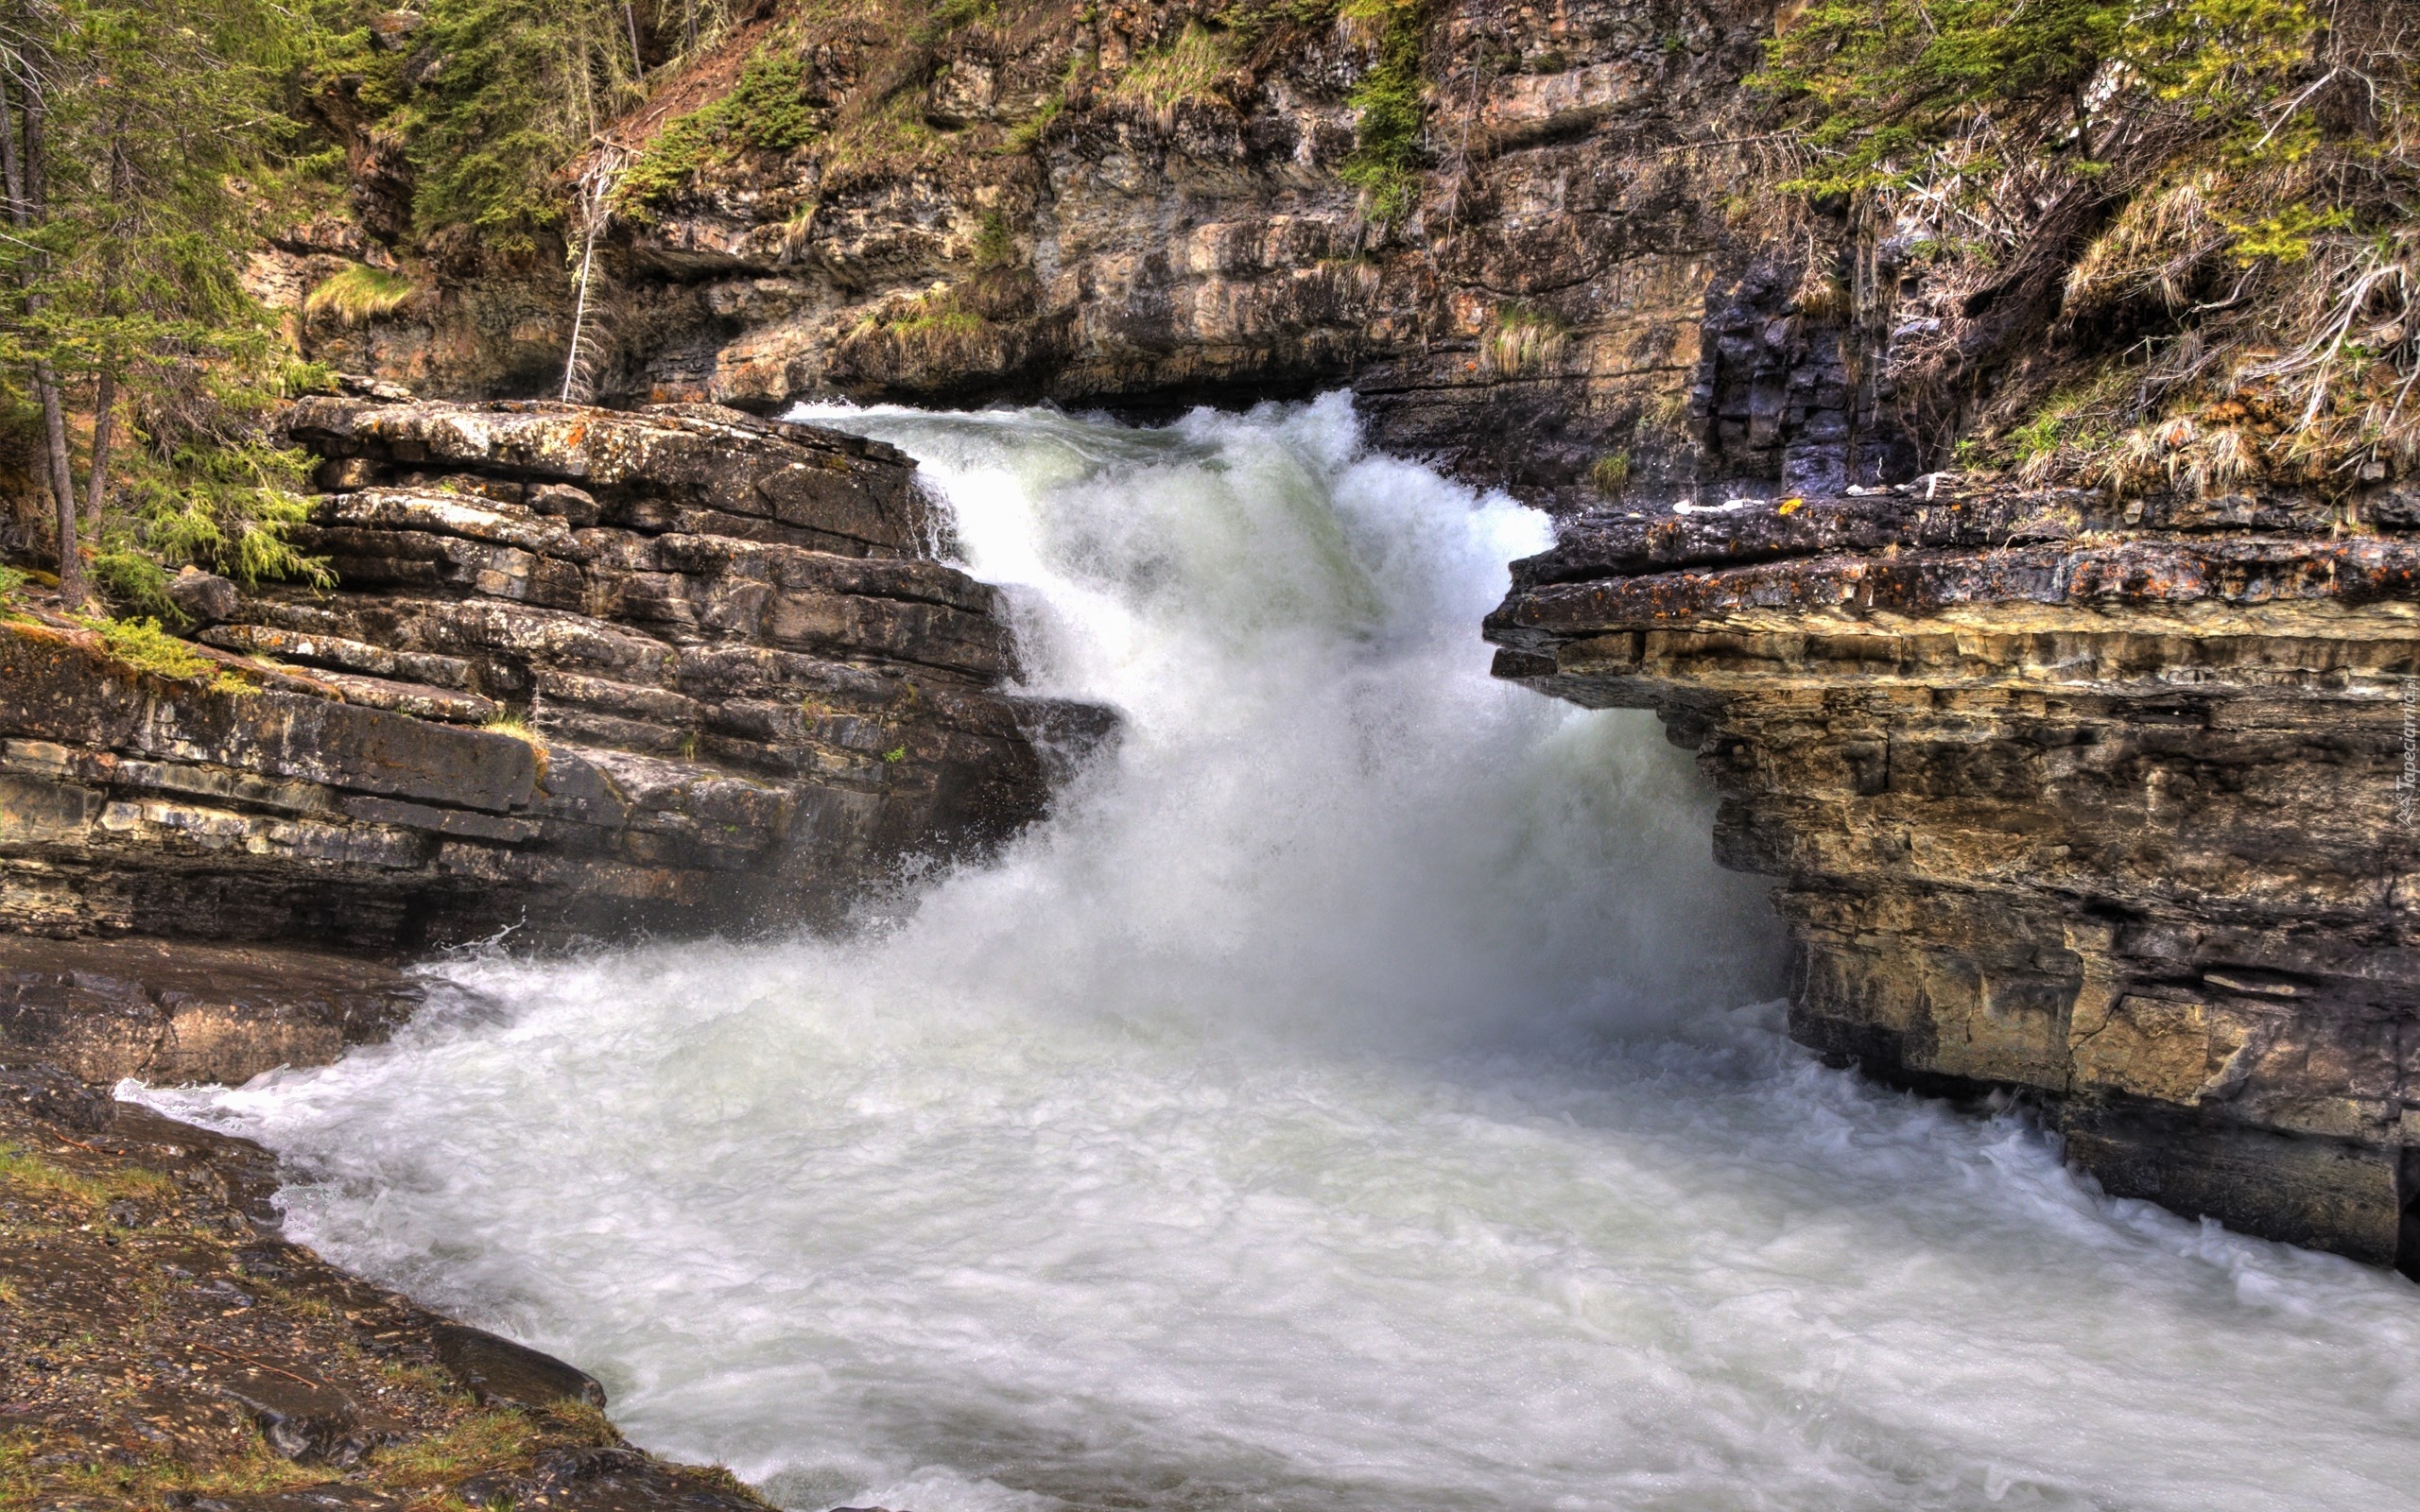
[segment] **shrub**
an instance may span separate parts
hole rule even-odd
[[[1391,225],[1406,219],[1418,205],[1425,157],[1421,147],[1426,111],[1422,72],[1426,0],[1347,0],[1339,12],[1341,23],[1356,35],[1372,40],[1377,54],[1375,62],[1347,95],[1356,115],[1356,146],[1340,170],[1341,179],[1360,190],[1364,213],[1374,221]]]

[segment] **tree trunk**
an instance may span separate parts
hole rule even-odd
[[[84,601],[76,489],[66,434],[60,387],[51,364],[44,358],[33,363],[34,387],[42,408],[50,479],[60,530],[59,573],[62,603],[73,609]],[[22,112],[24,126],[25,202],[29,224],[40,220],[44,213],[44,108],[39,93],[29,92]],[[35,295],[26,301],[30,312],[41,308],[41,298]]]
[[[109,462],[112,440],[115,397],[115,373],[105,368],[97,379],[88,487],[84,513],[85,526],[97,533],[106,493]]]
[[[99,353],[90,458],[90,470],[84,512],[84,524],[97,541],[106,493],[116,403],[116,364],[121,358],[112,345]],[[111,189],[118,206],[131,202],[133,177],[126,145],[127,121],[122,115],[116,125],[111,151]],[[106,249],[96,308],[103,317],[116,316],[121,282],[121,244],[113,234]],[[123,232],[130,229],[123,222],[112,231]]]
[[[47,481],[54,501],[59,538],[58,569],[62,602],[69,608],[80,607],[84,599],[76,492],[59,384],[49,361],[37,358],[32,364],[32,387],[43,414]],[[0,62],[0,157],[9,193],[10,221],[19,232],[30,230],[40,215],[43,192],[43,112],[39,95],[30,92],[22,113],[24,138],[21,149],[7,93],[7,77],[19,73],[23,60],[11,48]],[[40,295],[26,295],[27,314],[38,313],[43,304]]]
[[[38,359],[33,365],[34,386],[42,407],[50,487],[54,497],[60,543],[58,571],[62,603],[70,609],[79,607],[84,597],[80,554],[80,535],[76,490],[59,387],[49,362]]]
[[[21,231],[27,227],[30,219],[26,206],[25,178],[9,83],[21,62],[13,48],[0,48],[0,175],[5,175],[8,214],[12,227]]]

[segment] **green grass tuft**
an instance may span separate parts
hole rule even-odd
[[[348,325],[358,325],[394,314],[418,291],[407,277],[364,264],[346,267],[317,285],[303,301],[306,316],[332,313]]]
[[[1600,496],[1609,499],[1618,497],[1627,487],[1632,472],[1632,457],[1626,449],[1600,456],[1593,465],[1589,474],[1591,483]]]
[[[159,1199],[174,1197],[177,1189],[173,1179],[157,1172],[137,1168],[121,1168],[103,1177],[85,1177],[42,1157],[21,1145],[0,1143],[0,1187],[63,1197],[84,1210],[97,1209],[113,1198],[133,1197]]]
[[[217,671],[217,663],[193,650],[188,644],[165,632],[156,619],[147,617],[133,620],[93,621],[111,658],[136,670],[175,680],[191,680]]]

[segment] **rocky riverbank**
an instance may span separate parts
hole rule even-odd
[[[296,406],[290,432],[325,457],[303,547],[328,561],[332,581],[248,592],[199,574],[175,585],[192,639],[72,616],[28,594],[0,623],[0,1504],[29,1507],[391,1508],[462,1505],[717,1512],[762,1506],[726,1475],[664,1465],[626,1446],[598,1412],[603,1393],[579,1371],[372,1288],[277,1237],[269,1155],[92,1091],[119,1079],[236,1082],[386,1036],[421,1000],[398,961],[436,946],[503,934],[517,942],[829,925],[930,861],[975,854],[1044,811],[1052,776],[1111,731],[1107,711],[1000,692],[1016,654],[996,593],[934,559],[946,528],[898,453],[849,437],[693,406],[634,415],[546,404],[429,405],[322,397]]]
[[[2073,1158],[2111,1191],[2382,1264],[2416,1267],[2412,1105],[2420,1102],[2420,896],[2413,889],[2412,688],[2420,668],[2420,522],[2408,493],[2381,489],[2337,505],[2258,495],[2124,507],[2100,494],[1962,493],[1929,481],[1856,497],[1741,500],[1679,513],[1605,509],[1569,523],[1556,550],[1515,565],[1513,591],[1488,624],[1500,675],[1590,706],[1653,707],[1722,794],[1715,844],[1724,865],[1781,879],[1773,899],[1793,937],[1792,1034],[1839,1061],[1930,1091],[2015,1090],[2045,1106]]]
[[[763,1512],[767,1505],[722,1471],[669,1464],[631,1449],[605,1419],[603,1388],[563,1362],[441,1316],[340,1271],[280,1236],[268,1199],[278,1184],[274,1160],[255,1145],[182,1125],[95,1092],[56,1069],[0,1070],[0,1506],[59,1512],[178,1508],[198,1512],[383,1512],[437,1507],[540,1507],[611,1512]]]

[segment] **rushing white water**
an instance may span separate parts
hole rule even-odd
[[[2020,1122],[1967,1120],[1813,1066],[1750,1001],[1773,990],[1772,943],[1750,883],[1713,870],[1695,776],[1643,714],[1587,714],[1488,679],[1475,622],[1503,590],[1503,562],[1547,539],[1539,517],[1357,449],[1349,408],[1338,401],[1144,433],[1041,414],[823,416],[907,446],[952,497],[971,570],[1014,588],[1036,686],[1115,702],[1128,733],[1004,858],[930,884],[912,911],[849,940],[650,948],[546,964],[477,956],[435,968],[438,1006],[396,1041],[326,1069],[155,1100],[267,1139],[306,1175],[286,1195],[294,1231],[338,1258],[569,1357],[606,1379],[626,1430],[651,1448],[724,1461],[795,1507],[1112,1508],[2310,1508],[2420,1505],[2420,1296],[2404,1280],[2095,1196]]]

